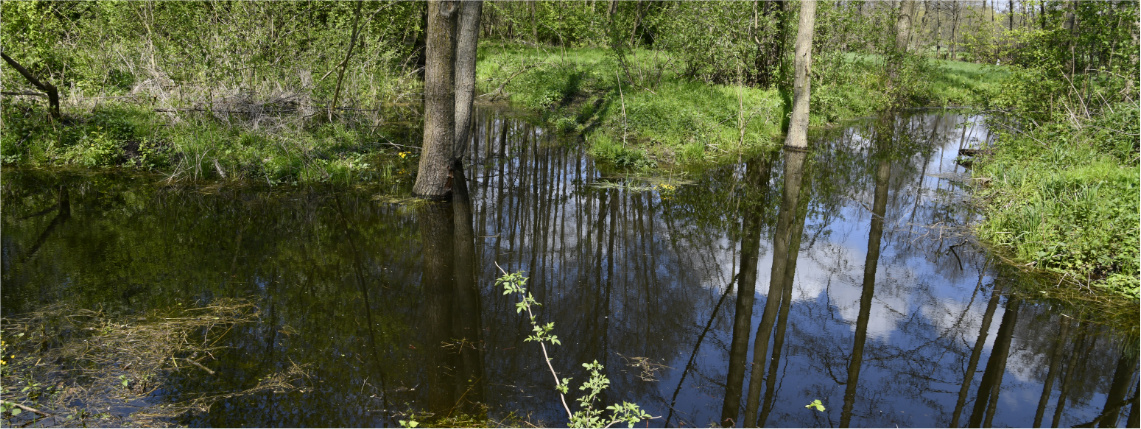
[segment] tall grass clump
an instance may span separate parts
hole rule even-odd
[[[976,193],[983,203],[985,218],[977,227],[979,237],[995,245],[1018,264],[1054,273],[1070,283],[1093,287],[1134,299],[1139,297],[1139,213],[1141,189],[1138,173],[1138,107],[1135,102],[1114,105],[1102,115],[1078,123],[1054,122],[1027,132],[1002,133],[992,153],[976,165],[975,177],[984,179],[990,185]]]

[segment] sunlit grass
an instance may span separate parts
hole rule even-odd
[[[1139,219],[1138,208],[1141,204],[1141,188],[1136,158],[1118,157],[1097,147],[1105,142],[1093,140],[1091,132],[1099,129],[1088,124],[1084,128],[1070,127],[1040,129],[1029,134],[1007,135],[1001,138],[992,155],[976,164],[975,177],[989,179],[989,187],[978,193],[984,203],[987,216],[977,227],[978,235],[1008,254],[1013,261],[1024,266],[1049,271],[1072,283],[1098,287],[1136,299],[1139,288]],[[1123,124],[1137,128],[1136,109],[1132,120]]]

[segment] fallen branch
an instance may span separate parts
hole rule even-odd
[[[21,409],[21,410],[31,412],[43,416],[53,416],[49,413],[47,413],[34,408],[17,403],[8,401],[1,401],[6,405]]]
[[[193,360],[184,358],[183,360],[184,360],[197,367],[205,371],[211,375],[215,375],[215,371],[212,370],[197,362]]]
[[[5,91],[0,94],[8,96],[30,96],[43,97],[47,97],[47,95],[42,93],[27,91],[21,91],[17,92],[13,91]]]
[[[11,66],[17,70],[22,76],[35,86],[46,92],[49,100],[51,115],[53,119],[60,119],[59,102],[58,92],[57,88],[49,83],[44,83],[39,80],[26,69],[5,53],[0,52],[0,56]]]

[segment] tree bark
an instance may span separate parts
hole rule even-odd
[[[455,60],[455,29],[457,2],[436,0],[428,2],[428,18],[424,94],[425,111],[423,145],[416,182],[413,187],[413,194],[431,198],[445,198],[451,191],[449,168],[452,160],[455,137],[455,84],[454,80]]]
[[[896,50],[902,53],[907,52],[908,48],[912,23],[912,15],[914,8],[914,0],[903,0],[900,4],[900,9],[896,24],[896,40],[895,44]]]
[[[803,149],[807,147],[807,131],[809,120],[810,74],[812,44],[816,6],[816,0],[804,0],[801,4],[800,18],[795,48],[795,76],[793,109],[791,114],[789,130],[785,142],[786,147]]]
[[[1013,0],[1008,0],[1008,31],[1013,31],[1014,21],[1014,4]]]
[[[477,49],[482,9],[482,1],[465,1],[460,8],[460,13],[457,31],[457,40],[455,64],[455,144],[453,154],[455,159],[462,159],[468,147],[469,131],[471,127],[472,107],[474,97]]]
[[[956,55],[957,47],[957,41],[956,37],[957,31],[957,27],[961,11],[961,7],[958,3],[954,3],[952,11],[953,17],[951,36],[949,43],[950,57],[949,59],[954,60],[958,57]]]

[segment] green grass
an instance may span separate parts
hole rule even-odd
[[[996,92],[1004,81],[1010,74],[1008,67],[946,60],[934,60],[941,73],[934,74],[931,91],[934,104],[949,105],[979,106],[985,104],[985,100]]]
[[[744,154],[770,149],[782,143],[781,124],[787,113],[779,90],[695,82],[678,75],[676,62],[668,53],[638,49],[626,57],[627,66],[622,68],[616,55],[604,48],[542,48],[496,43],[481,44],[477,75],[480,91],[491,94],[489,98],[508,98],[514,105],[540,114],[540,119],[562,132],[579,132],[591,147],[591,153],[605,165],[643,170],[678,165],[687,167],[736,161]],[[1001,80],[1004,72],[999,68],[950,61],[912,60],[903,74],[909,84],[889,88],[882,56],[839,53],[818,57],[813,79],[811,124],[821,126],[876,114],[886,108],[894,97],[902,97],[916,107],[979,104]]]
[[[344,122],[317,122],[307,125],[282,123],[272,127],[257,127],[240,120],[228,121],[205,114],[185,114],[173,119],[161,116],[150,108],[129,104],[102,104],[90,110],[67,110],[63,121],[48,121],[43,105],[7,99],[0,107],[5,129],[0,144],[0,155],[5,165],[52,167],[124,168],[155,172],[176,180],[209,181],[213,180],[266,182],[271,184],[322,183],[348,184],[371,180],[399,187],[414,180],[415,153],[399,151],[384,144],[389,138],[382,132]]]
[[[1097,287],[1135,300],[1139,297],[1139,209],[1141,205],[1137,155],[1138,111],[1137,105],[1119,104],[1114,111],[1080,124],[1059,122],[1046,125],[1026,134],[1002,134],[992,154],[976,163],[975,177],[988,179],[990,186],[976,193],[981,199],[986,218],[975,227],[979,237],[997,247],[1016,263],[1053,273],[1072,283]]]
[[[628,57],[628,68],[635,84],[630,85],[625,69],[620,66],[617,58],[606,49],[588,48],[543,51],[510,45],[487,44],[482,47],[477,75],[483,92],[493,92],[510,77],[503,91],[515,105],[541,114],[541,119],[563,132],[582,132],[593,155],[603,163],[623,168],[647,169],[666,164],[696,164],[737,158],[741,152],[773,148],[779,135],[780,97],[775,91],[689,82],[677,76],[672,59],[665,53],[638,50]],[[619,76],[626,84],[618,88]],[[744,123],[744,139],[740,134]]]

